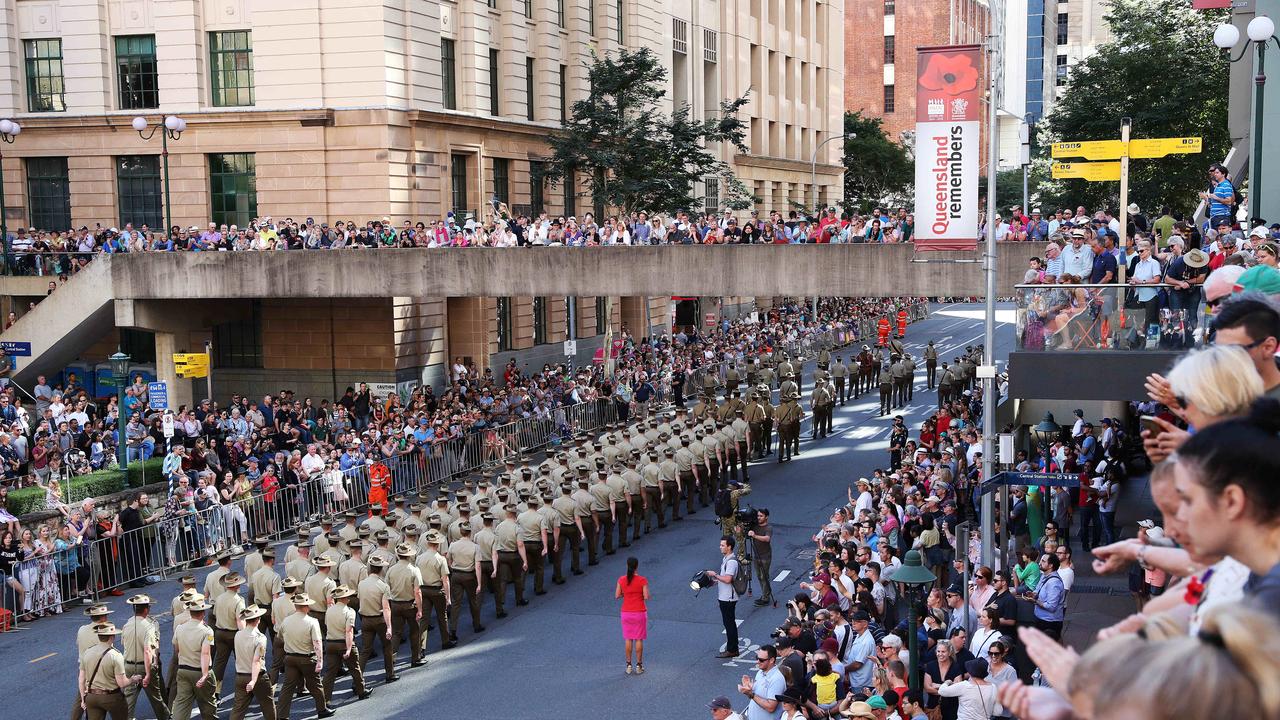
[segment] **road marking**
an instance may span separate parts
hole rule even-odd
[[[790,575],[791,571],[789,570],[783,570],[771,581],[776,583],[781,582]]]
[[[43,656],[35,658],[29,661],[29,664],[35,663],[49,658],[54,656],[58,654],[57,652],[53,652]]]

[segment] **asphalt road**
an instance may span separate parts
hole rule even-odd
[[[785,617],[784,608],[756,608],[748,598],[738,604],[742,654],[730,662],[712,657],[723,648],[724,636],[713,591],[695,595],[688,586],[693,573],[718,566],[718,527],[709,508],[642,539],[627,551],[638,558],[652,591],[645,675],[627,677],[614,590],[616,579],[625,572],[625,553],[604,557],[600,565],[541,596],[503,620],[494,620],[491,602],[483,608],[484,634],[472,636],[468,618],[461,619],[459,647],[441,653],[437,631],[432,631],[428,667],[403,671],[403,683],[382,687],[380,660],[371,661],[373,697],[353,705],[349,679],[340,679],[334,700],[340,716],[396,718],[489,716],[517,720],[608,715],[612,718],[705,717],[708,699],[721,694],[732,696],[739,676],[753,671],[753,651]],[[841,503],[852,480],[888,463],[887,442],[892,416],[878,417],[878,397],[866,396],[836,410],[833,437],[809,442],[807,422],[799,459],[779,466],[772,457],[751,467],[752,491],[747,503],[770,510],[774,532],[774,596],[790,598],[811,562],[813,546],[809,538],[834,505]],[[74,630],[86,620],[78,610],[0,635],[0,652],[7,661],[0,686],[8,717],[67,718],[75,692]],[[910,326],[905,343],[917,359],[929,338],[935,340],[941,358],[949,362],[957,350],[982,341],[982,305],[949,305],[935,308],[928,319]],[[935,393],[926,390],[921,361],[913,403],[903,413],[914,437],[924,416],[935,406]],[[1002,365],[1013,345],[1012,308],[1005,306],[998,314],[996,356]],[[168,581],[148,589],[160,608],[166,608],[178,585]],[[314,717],[313,705],[308,698],[294,704],[294,717]],[[219,717],[229,716],[231,690],[224,680]],[[122,598],[112,598],[117,620],[122,623],[130,614]],[[168,655],[171,617],[161,616],[164,651]],[[144,697],[139,704],[140,718],[154,717]],[[810,388],[812,364],[805,369],[806,390]]]

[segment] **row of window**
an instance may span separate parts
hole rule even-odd
[[[514,323],[513,302],[511,297],[498,297],[496,300],[497,334],[498,351],[509,351],[514,349]],[[534,297],[532,301],[532,317],[533,345],[542,345],[550,342],[550,328],[549,309],[551,300],[546,297]],[[565,319],[564,338],[575,339],[579,337],[578,328],[574,327],[570,318],[577,318],[578,298],[570,296],[562,298],[565,305]],[[605,333],[608,327],[607,310],[607,299],[603,297],[595,297],[594,330],[597,335]]]
[[[217,107],[250,106],[254,104],[252,40],[250,31],[209,32],[209,54],[211,101]],[[160,105],[155,35],[131,35],[113,37],[118,109],[155,109]],[[30,112],[62,112],[66,110],[62,39],[54,38],[23,40],[28,108]]]
[[[456,110],[458,106],[458,76],[456,43],[453,39],[441,38],[441,47],[443,105],[447,109]],[[488,55],[489,68],[488,83],[491,115],[499,117],[502,113],[500,80],[501,76],[500,51],[496,49],[490,49]],[[525,57],[525,80],[526,114],[528,120],[535,120],[535,61],[533,57]],[[559,108],[559,118],[562,123],[566,122],[568,116],[567,75],[568,67],[561,63],[558,67]]]
[[[250,153],[208,154],[211,221],[244,226],[257,215],[256,176],[255,154]],[[160,158],[154,155],[129,155],[114,158],[117,186],[119,222],[158,229],[164,227]],[[35,228],[63,230],[72,227],[68,163],[66,157],[34,157],[25,159],[29,224]]]

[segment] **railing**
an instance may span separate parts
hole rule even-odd
[[[1016,285],[1016,328],[1019,351],[1132,350],[1179,350],[1200,346],[1204,341],[1204,329],[1208,324],[1200,288],[1182,292],[1166,283],[1135,286],[1119,284]]]
[[[77,260],[82,259],[87,262],[97,255],[102,254],[100,250],[84,252],[15,250],[11,249],[5,274],[20,276],[41,276],[56,277],[60,275],[69,275],[79,270],[81,265]]]

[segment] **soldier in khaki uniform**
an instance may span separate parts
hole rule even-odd
[[[78,657],[83,657],[85,652],[99,644],[98,636],[95,631],[97,627],[108,623],[108,616],[114,612],[107,605],[96,605],[87,609],[84,614],[90,618],[89,623],[80,627],[77,632],[76,640]],[[71,720],[80,720],[84,715],[84,697],[82,689],[78,688],[78,693],[71,711]],[[194,578],[191,579],[194,586]]]
[[[823,382],[816,381],[811,395],[812,425],[812,432],[811,439],[821,439],[826,437],[829,430],[827,419],[828,413],[832,411],[833,406],[832,399]]]
[[[176,720],[190,720],[193,705],[198,706],[202,720],[215,720],[217,716],[218,690],[219,683],[211,671],[214,636],[212,629],[204,622],[206,611],[211,608],[203,596],[198,595],[185,606],[191,620],[174,629],[173,644],[178,663],[175,681],[176,690],[172,708],[172,717]]]
[[[953,370],[949,367],[947,363],[942,362],[942,371],[937,384],[937,393],[939,408],[943,407],[949,403],[951,399],[953,385],[955,382],[955,375]]]
[[[512,503],[502,507],[505,517],[495,530],[495,551],[497,555],[497,568],[498,575],[495,599],[497,608],[501,608],[505,603],[506,589],[509,584],[515,584],[516,606],[528,606],[528,602],[524,597],[524,574],[528,569],[528,561],[524,544],[520,540],[520,527],[517,521],[518,507]]]
[[[304,591],[312,600],[311,617],[321,624],[322,633],[325,629],[325,615],[330,603],[329,599],[333,589],[338,585],[330,575],[335,564],[329,557],[322,555],[314,558],[316,573],[308,577],[303,585]]]
[[[735,477],[740,477],[742,482],[749,482],[748,466],[753,450],[749,426],[744,417],[745,413],[745,404],[741,404],[734,409],[734,415],[731,419],[727,431],[731,437],[731,441],[734,448],[736,461]]]
[[[456,646],[456,640],[448,630],[448,616],[447,612],[450,601],[450,586],[449,567],[446,559],[439,551],[443,537],[438,531],[432,530],[424,536],[427,543],[426,549],[418,553],[416,563],[422,579],[421,593],[425,604],[426,621],[430,622],[432,611],[442,636],[442,650]],[[424,632],[422,642],[424,654],[428,641],[428,634]]]
[[[803,412],[794,393],[786,393],[781,398],[782,403],[778,409],[775,418],[777,424],[778,446],[778,463],[789,461],[793,455],[799,455],[799,445],[800,423],[803,417]]]
[[[226,666],[234,649],[235,633],[243,627],[239,616],[246,606],[243,597],[238,593],[245,580],[237,573],[232,572],[222,577],[220,582],[224,585],[224,591],[213,604],[214,659],[213,664],[214,677],[221,683]]]
[[[880,416],[888,415],[892,408],[892,400],[894,385],[894,378],[889,364],[881,365],[878,379],[879,383],[880,399]]]
[[[638,451],[633,451],[626,459],[625,468],[620,475],[626,484],[626,491],[630,515],[628,523],[630,536],[626,545],[639,540],[647,513],[645,507],[644,492],[643,488],[644,480],[639,470],[640,455]]]
[[[396,647],[403,642],[407,633],[410,645],[411,667],[417,667],[425,664],[421,657],[422,647],[421,631],[423,616],[423,601],[421,593],[422,578],[418,568],[413,563],[416,553],[416,549],[406,543],[396,547],[397,563],[391,567],[387,574],[387,583],[389,587],[389,599]]]
[[[916,365],[910,354],[904,352],[902,360],[905,376],[904,382],[905,402],[909,402],[913,401],[914,380],[914,373]]]
[[[259,629],[268,639],[268,643],[272,642],[274,635],[274,626],[270,612],[272,602],[281,589],[281,577],[275,570],[276,551],[272,548],[268,547],[261,552],[262,566],[248,578],[250,604],[263,608],[267,613],[260,618],[258,625]]]
[[[113,720],[125,720],[128,716],[128,709],[123,690],[141,682],[142,676],[136,675],[131,677],[126,675],[123,657],[114,647],[115,636],[121,633],[114,625],[107,623],[95,627],[95,638],[98,642],[79,654],[78,691],[84,699],[81,708],[90,720],[104,720],[109,714]]]
[[[291,598],[294,593],[301,588],[302,583],[292,577],[286,577],[281,582],[281,590],[272,601],[270,613],[275,631],[271,646],[272,650],[269,675],[273,685],[278,685],[280,676],[283,671],[285,654],[283,637],[279,631],[281,623],[293,613],[294,609]]]
[[[235,634],[235,693],[230,720],[244,720],[252,701],[256,700],[264,720],[276,720],[274,687],[266,671],[267,659],[267,637],[259,630],[261,619],[269,614],[261,606],[250,606],[241,613],[240,620],[244,627]]]
[[[525,550],[524,555],[528,565],[528,574],[533,574],[533,591],[536,596],[545,595],[545,561],[548,550],[550,530],[550,521],[540,510],[542,503],[537,495],[533,495],[527,502],[527,509],[516,517],[516,522],[519,527],[519,539]]]
[[[390,589],[382,576],[386,563],[381,557],[371,557],[369,561],[369,573],[360,583],[357,589],[358,605],[358,613],[361,617],[362,639],[360,654],[363,674],[364,667],[372,656],[373,643],[376,639],[381,642],[384,665],[385,679],[387,683],[395,682],[398,678],[395,673],[395,655],[396,647],[393,641],[391,613],[389,599]]]
[[[927,389],[932,390],[935,386],[936,374],[938,362],[938,355],[933,340],[929,340],[927,346],[924,351],[924,356],[926,367]]]
[[[358,702],[371,695],[364,682],[360,654],[356,646],[355,637],[356,611],[350,606],[357,592],[350,587],[339,585],[331,592],[332,603],[326,611],[326,627],[324,644],[325,668],[321,684],[326,698],[332,698],[334,684],[341,669],[345,667],[352,680],[352,688]]]
[[[286,561],[285,574],[303,583],[314,573],[315,567],[312,563],[311,555],[312,545],[308,542],[300,542],[290,550],[296,550],[296,556],[291,560]]]
[[[351,588],[358,588],[359,584],[368,574],[368,567],[363,556],[366,545],[362,542],[356,541],[348,544],[350,556],[338,566],[338,576],[337,581],[339,585],[345,585]]]
[[[276,707],[276,713],[279,720],[289,720],[293,699],[301,687],[305,687],[311,694],[320,718],[332,716],[333,712],[328,706],[319,677],[323,669],[322,633],[319,622],[309,616],[313,600],[306,593],[300,593],[289,598],[296,611],[279,623],[278,630],[283,638],[285,656],[284,663],[285,678]]]
[[[160,664],[160,634],[158,622],[150,618],[152,599],[144,594],[137,594],[126,600],[133,609],[134,615],[125,625],[121,632],[123,645],[124,671],[129,674],[141,674],[143,681],[123,688],[129,717],[134,717],[139,691],[145,691],[158,720],[169,720],[170,712],[166,697],[166,690]]]
[[[614,513],[611,500],[613,492],[607,483],[608,473],[605,469],[603,458],[597,464],[595,481],[589,485],[588,491],[592,497],[591,507],[593,520],[596,530],[596,539],[606,555],[613,555],[616,551],[613,540],[614,530],[617,519]]]
[[[205,599],[212,604],[226,587],[221,584],[221,578],[230,573],[231,555],[225,552],[215,556],[218,566],[206,576],[203,587]]]
[[[245,578],[250,581],[257,570],[261,568],[263,564],[263,551],[270,547],[270,538],[260,536],[253,539],[255,549],[244,557],[242,569]]]
[[[589,566],[598,565],[598,528],[594,518],[593,506],[595,501],[589,490],[590,482],[586,465],[580,465],[576,467],[577,475],[577,490],[571,494],[576,505],[575,510],[575,520],[583,530],[583,542],[586,546]]]
[[[505,617],[502,600],[498,595],[498,562],[496,546],[495,517],[492,513],[483,509],[479,516],[481,526],[472,533],[472,541],[476,544],[478,556],[481,564],[481,569],[479,578],[482,589],[495,599],[495,611],[503,613],[498,617]],[[479,503],[487,508],[487,501]],[[483,593],[479,599],[483,605]]]
[[[762,441],[764,433],[764,421],[766,417],[766,412],[761,402],[758,390],[753,390],[749,397],[749,401],[744,411],[743,420],[747,423],[752,447],[751,459],[758,459],[764,457],[764,445]]]
[[[567,485],[561,485],[561,494],[552,501],[551,506],[557,517],[552,529],[553,539],[551,554],[553,570],[553,584],[564,584],[563,559],[567,548],[572,550],[572,563],[571,568],[575,575],[581,575],[579,555],[582,535],[582,530],[576,516],[576,504],[571,496],[572,488]]]
[[[470,609],[473,632],[479,633],[484,631],[484,627],[480,622],[480,560],[478,547],[471,539],[471,523],[464,522],[459,526],[460,538],[451,544],[446,554],[449,566],[451,593],[450,603],[452,607],[449,617],[449,633],[452,638],[457,638],[457,629],[464,596]]]
[[[669,507],[672,512],[672,520],[681,521],[680,504],[682,485],[680,481],[679,468],[674,459],[674,452],[669,446],[662,449],[663,458],[658,464],[661,473],[663,513]]]
[[[831,377],[835,386],[835,396],[841,406],[844,406],[848,397],[846,390],[846,381],[850,374],[849,368],[843,362],[843,357],[837,357],[834,365],[831,369]]]

